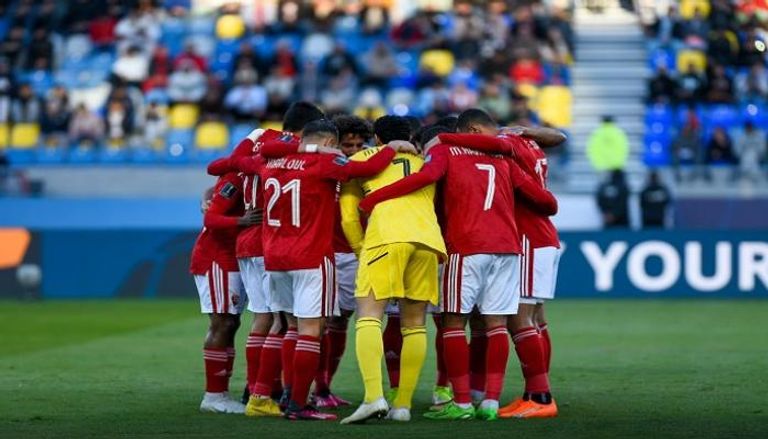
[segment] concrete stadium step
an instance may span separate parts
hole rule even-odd
[[[578,64],[574,67],[573,72],[574,82],[578,82],[581,78],[612,78],[615,80],[623,79],[628,80],[644,80],[651,75],[646,68],[638,69],[639,65],[624,65],[611,61],[602,63],[590,63]]]
[[[604,60],[609,60],[642,63],[646,62],[646,57],[644,51],[640,50],[630,50],[622,45],[613,45],[601,47],[596,47],[596,45],[588,45],[587,47],[581,48],[577,47],[575,56],[579,63],[588,62],[598,62]]]

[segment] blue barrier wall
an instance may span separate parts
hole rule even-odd
[[[562,233],[563,248],[557,291],[558,297],[648,298],[675,297],[768,298],[768,233],[763,231],[716,232],[710,231],[668,231],[650,232],[602,231],[578,233]],[[141,230],[57,230],[33,231],[31,242],[23,262],[37,264],[42,268],[43,280],[39,293],[45,298],[175,297],[196,297],[194,284],[187,272],[190,251],[197,232],[165,229]],[[0,295],[19,295],[22,291],[15,279],[16,267],[0,267]]]

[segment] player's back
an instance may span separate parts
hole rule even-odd
[[[282,158],[268,160],[262,172],[262,186],[264,190],[264,214],[263,227],[265,266],[268,271],[284,271],[301,269],[316,268],[322,264],[325,258],[333,258],[332,240],[336,209],[337,181],[323,176],[322,167],[335,158],[329,155],[307,154],[292,154]]]
[[[515,203],[509,166],[505,158],[493,156],[458,146],[439,145],[430,150],[430,155],[443,155],[447,164],[441,192],[443,227],[444,235],[449,252],[466,255],[475,254],[507,254],[520,252],[519,240],[514,217]]]
[[[365,234],[364,248],[371,248],[386,244],[400,242],[414,242],[423,244],[443,254],[445,250],[434,208],[435,185],[430,185],[412,193],[378,204],[369,217]],[[363,193],[367,194],[395,182],[412,173],[419,171],[425,162],[422,158],[411,154],[398,153],[385,170],[375,176],[359,180]],[[365,161],[379,151],[381,147],[364,149],[349,158],[354,161]]]

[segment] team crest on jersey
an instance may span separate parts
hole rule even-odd
[[[278,139],[280,142],[289,143],[292,141],[293,137],[294,136],[290,133],[284,132]]]
[[[332,161],[336,164],[340,166],[342,166],[346,165],[349,161],[349,159],[347,157],[339,156]]]
[[[432,158],[431,154],[429,154],[425,156],[424,161],[425,164],[430,162],[432,159]]]
[[[219,194],[225,198],[231,198],[237,191],[237,190],[236,186],[231,183],[228,182],[222,187]]]

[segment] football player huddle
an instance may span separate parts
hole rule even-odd
[[[254,129],[228,156],[210,163],[207,172],[219,179],[203,198],[204,226],[193,248],[191,268],[200,297],[201,311],[210,317],[203,352],[207,388],[199,409],[206,412],[241,413],[251,417],[282,416],[290,420],[337,420],[331,409],[351,404],[332,392],[332,382],[346,348],[349,322],[354,315],[354,349],[364,389],[364,400],[341,424],[362,423],[374,417],[403,422],[411,419],[411,405],[428,349],[426,318],[430,312],[436,326],[437,379],[426,419],[443,420],[556,417],[557,407],[549,386],[550,341],[544,310],[545,301],[554,297],[560,242],[550,217],[557,212],[557,201],[546,188],[547,160],[542,148],[559,145],[566,137],[549,128],[499,127],[485,111],[474,108],[424,127],[407,117],[383,116],[371,124],[357,116],[339,115],[329,120],[313,103],[296,102],[285,113],[282,131]],[[254,315],[245,347],[247,386],[240,402],[229,395],[240,316],[246,309]],[[500,405],[511,339],[526,382],[521,396],[507,405]],[[385,389],[381,364],[385,360],[389,387]]]

